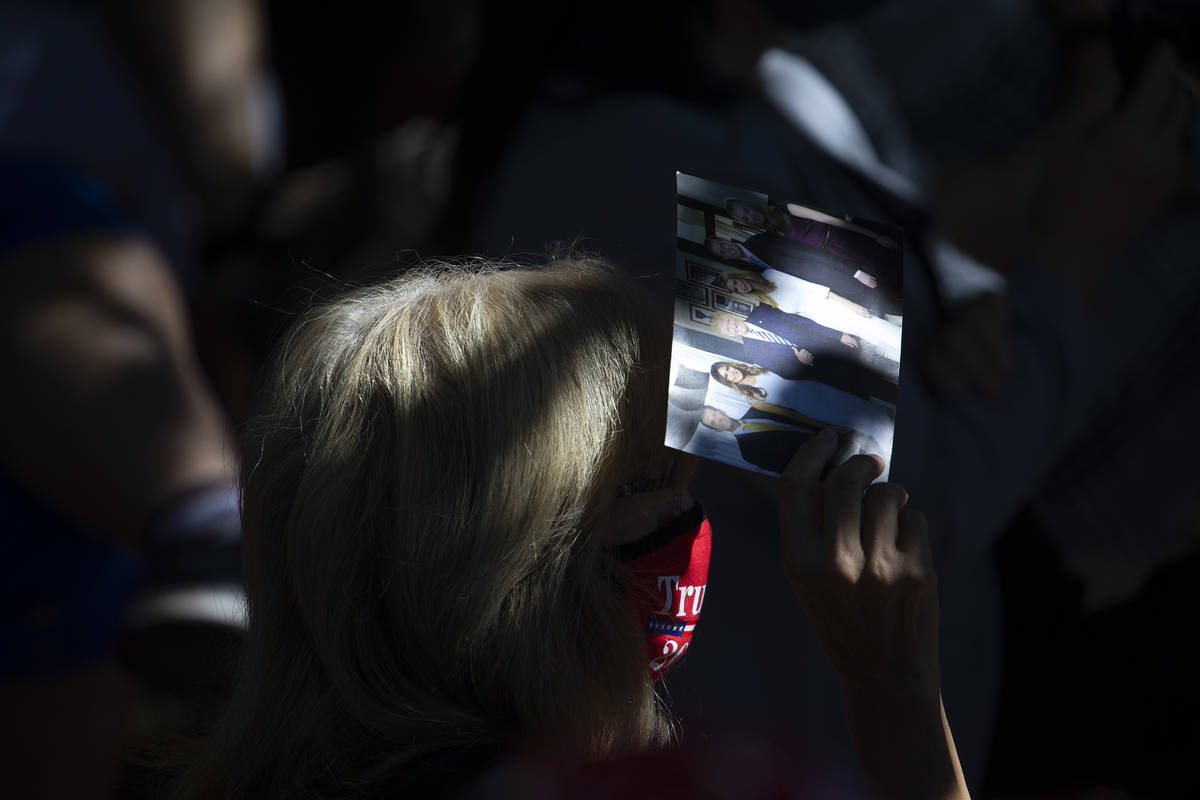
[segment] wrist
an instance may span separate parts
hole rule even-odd
[[[906,712],[923,711],[937,713],[940,706],[940,670],[935,666],[915,665],[910,667],[890,669],[880,673],[839,674],[842,690],[848,705],[855,705],[877,710],[893,710]]]
[[[848,719],[868,787],[868,796],[896,800],[903,798],[953,798],[957,800],[969,797],[939,691],[929,692],[923,684],[916,692],[897,692],[891,684],[843,682]]]

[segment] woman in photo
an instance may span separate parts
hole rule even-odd
[[[782,378],[760,366],[732,361],[718,361],[711,366],[710,373],[713,379],[736,392],[754,407],[799,418],[822,425],[858,431],[876,440],[886,453],[890,453],[894,420],[884,407],[826,384],[809,380],[791,380]]]
[[[790,313],[798,314],[830,328],[859,337],[874,345],[880,354],[892,361],[900,362],[902,327],[887,319],[873,316],[867,308],[833,292],[828,288],[768,267],[761,272],[743,271],[722,274],[714,283],[718,287]]]

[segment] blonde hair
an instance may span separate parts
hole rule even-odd
[[[778,307],[776,302],[769,294],[778,288],[774,282],[764,277],[761,273],[753,271],[740,271],[736,272],[723,272],[718,279],[720,287],[732,292],[728,287],[728,281],[740,279],[765,287],[765,291],[754,289],[741,295],[772,307]]]
[[[672,729],[651,688],[645,642],[627,598],[625,568],[593,534],[624,482],[672,473],[676,456],[662,444],[670,329],[634,281],[599,259],[556,259],[543,268],[433,265],[373,288],[355,291],[302,317],[278,352],[262,415],[250,426],[244,448],[244,566],[251,621],[237,685],[227,710],[179,789],[180,797],[326,797],[363,792],[436,756],[519,739],[586,758],[666,742]]]
[[[732,382],[718,374],[718,367],[732,367],[737,369],[745,376],[756,376],[765,374],[769,371],[760,366],[741,362],[727,361],[721,361],[711,364],[710,373],[713,378],[723,385],[752,400],[761,400],[767,396],[767,392],[760,387]]]

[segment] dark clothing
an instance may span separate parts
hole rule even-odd
[[[781,377],[793,380],[815,380],[866,399],[873,397],[895,404],[898,394],[897,384],[856,360],[851,349],[843,346],[846,355],[818,355],[814,353],[813,364],[807,365],[798,360],[791,346],[744,337],[744,347],[747,360],[765,368]]]
[[[750,335],[742,336],[746,361],[760,365],[783,378],[816,380],[865,398],[875,397],[892,403],[896,403],[898,388],[896,384],[861,361],[861,350],[841,344],[841,333],[799,315],[788,313],[760,303],[747,318],[747,322],[788,340],[796,347],[808,350],[813,354],[814,363],[811,367],[799,361],[789,345],[757,339]]]
[[[503,763],[506,748],[499,744],[486,742],[441,751],[428,755],[387,781],[375,796],[376,800],[391,800],[410,797],[429,798],[447,798],[470,797],[474,786],[489,769],[498,763]]]
[[[834,225],[792,215],[787,209],[787,203],[780,203],[772,207],[787,220],[787,226],[777,230],[779,234],[789,239],[811,246],[821,248],[857,265],[864,271],[878,278],[882,282],[894,283],[897,287],[901,261],[900,251],[885,247],[872,237]],[[897,231],[893,238],[899,240],[901,232]]]
[[[820,432],[820,428],[804,424],[789,418],[751,407],[741,419],[742,423],[757,420],[777,422],[794,427],[797,430],[777,431],[740,431],[734,432],[742,457],[746,462],[778,474],[782,473],[796,451],[814,435]]]
[[[771,332],[790,341],[793,345],[809,350],[814,353],[822,353],[834,347],[845,347],[841,343],[842,332],[820,324],[806,317],[782,311],[772,306],[759,303],[746,319],[747,323]],[[743,337],[744,342],[753,337]]]
[[[898,299],[898,290],[886,276],[875,275],[879,280],[879,287],[871,289],[853,277],[861,265],[841,258],[823,248],[813,247],[773,233],[759,233],[742,242],[742,246],[760,260],[773,268],[818,285],[827,287],[835,293],[867,308],[877,316],[902,313]]]

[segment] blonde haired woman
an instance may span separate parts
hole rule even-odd
[[[655,700],[645,643],[625,593],[612,590],[633,580],[609,549],[624,539],[653,531],[660,518],[688,510],[686,456],[662,446],[666,403],[657,391],[664,382],[671,333],[630,279],[596,261],[567,261],[542,270],[434,267],[349,295],[305,316],[282,344],[264,399],[266,407],[245,438],[244,564],[251,623],[240,679],[228,710],[187,782],[184,797],[278,797],[302,790],[321,797],[345,785],[369,786],[395,774],[412,774],[450,753],[468,766],[491,757],[514,736],[551,750],[594,758],[666,742],[671,726]],[[620,497],[626,486],[652,486],[633,503]]]
[[[713,280],[713,285],[748,298],[756,302],[778,308],[778,304],[770,294],[778,288],[776,284],[764,277],[763,273],[748,270],[721,274],[718,278]]]
[[[670,328],[632,281],[601,261],[559,260],[544,268],[432,267],[345,297],[305,315],[283,343],[244,450],[244,565],[251,623],[238,684],[226,711],[178,787],[177,798],[465,796],[495,762],[516,757],[521,746],[564,763],[604,758],[668,742],[672,725],[656,702],[653,683],[681,652],[702,605],[707,564],[708,528],[687,493],[688,461],[662,445]],[[856,489],[857,505],[879,465],[861,456],[832,473]],[[957,785],[952,742],[939,732],[936,763],[948,789]],[[821,524],[792,502],[787,537],[813,537]],[[807,497],[809,466],[829,459],[833,443],[822,439],[792,477]],[[936,638],[911,641],[904,652],[924,666],[936,661]],[[889,744],[866,770],[889,784]],[[921,546],[924,523],[914,517],[906,540]],[[923,716],[941,714],[934,684]],[[894,539],[896,517],[883,515],[877,524]],[[788,569],[808,570],[798,550]],[[880,722],[874,719],[859,726],[869,738]],[[899,494],[892,492],[880,507],[897,507]],[[888,730],[911,722],[902,712]]]

